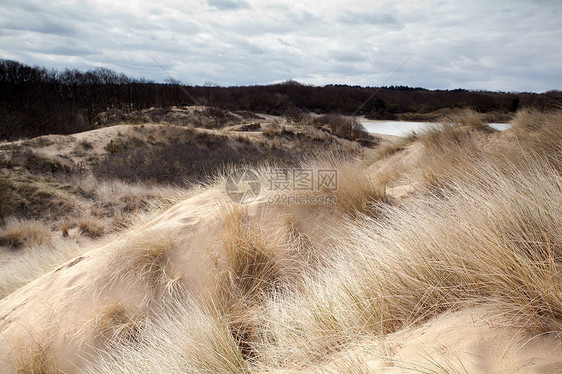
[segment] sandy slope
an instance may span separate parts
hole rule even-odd
[[[215,199],[216,190],[210,190],[177,205],[141,228],[128,232],[109,244],[92,250],[38,279],[0,301],[0,361],[13,363],[22,348],[37,343],[50,347],[58,356],[58,364],[62,370],[71,370],[74,365],[79,365],[82,360],[79,356],[87,354],[89,342],[87,336],[81,336],[80,330],[86,330],[94,317],[96,308],[118,301],[132,311],[138,310],[143,301],[146,291],[142,285],[136,285],[129,279],[118,281],[112,288],[103,288],[109,281],[111,267],[118,265],[112,262],[115,254],[145,231],[149,231],[156,241],[174,237],[174,244],[171,255],[174,269],[185,274],[185,283],[189,289],[199,290],[211,281],[216,262],[208,260],[218,254],[220,221],[215,220],[216,211],[213,205],[206,203]]]
[[[211,188],[180,203],[132,231],[128,231],[112,242],[91,250],[27,285],[0,301],[0,361],[8,364],[0,368],[0,372],[12,372],[22,351],[38,345],[56,355],[59,369],[71,372],[80,365],[97,344],[90,334],[97,310],[108,304],[120,302],[133,313],[145,311],[148,293],[144,285],[136,283],[133,278],[113,273],[119,266],[119,253],[130,246],[142,246],[147,241],[163,242],[173,238],[173,244],[169,252],[169,267],[172,274],[178,277],[187,289],[196,295],[212,288],[218,271],[224,265],[225,253],[222,246],[223,232],[222,220],[218,218],[221,206],[225,205],[227,198],[221,189]],[[287,208],[269,206],[263,196],[249,206],[248,214],[251,220],[258,220],[266,227],[283,227]],[[302,209],[299,213],[307,224],[303,229],[316,236],[316,241],[321,242],[320,226],[307,209]]]
[[[196,296],[203,290],[212,288],[215,276],[225,260],[225,254],[221,244],[222,222],[218,217],[220,206],[224,206],[226,198],[221,189],[213,188],[189,198],[104,246],[93,249],[24,287],[0,301],[0,361],[7,363],[0,368],[0,372],[13,372],[20,354],[24,350],[38,344],[56,354],[58,367],[68,372],[74,372],[97,344],[90,334],[96,310],[118,300],[132,311],[142,311],[146,289],[124,277],[110,287],[104,287],[109,281],[115,255],[145,230],[158,240],[175,239],[170,254],[170,267],[174,273],[183,275],[182,281]],[[354,349],[337,355],[325,365],[302,372],[330,372],[354,362],[360,362],[371,372],[403,372],[407,369],[426,370],[440,367],[460,372],[481,373],[553,373],[562,371],[562,347],[557,337],[550,335],[532,337],[528,332],[508,327],[508,322],[494,315],[494,310],[480,308],[461,311],[442,315],[414,329],[402,331],[386,337],[383,342],[369,342]],[[280,227],[288,211],[285,207],[267,205],[263,197],[250,205],[248,213],[251,219],[259,221],[266,227]],[[304,229],[318,242],[322,237],[322,225],[318,222],[329,222],[333,217],[318,218],[318,213],[308,209],[296,210],[302,222],[307,222]]]
[[[351,350],[338,353],[326,364],[300,371],[304,373],[356,372],[343,370],[350,367],[362,369],[364,373],[403,373],[407,372],[442,373],[562,373],[562,346],[556,334],[534,335],[526,331],[510,326],[509,321],[495,315],[495,311],[488,307],[477,307],[444,314],[416,328],[397,332],[377,341],[368,341]],[[283,371],[275,371],[276,374],[290,373]]]

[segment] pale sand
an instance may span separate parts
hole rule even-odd
[[[511,326],[510,321],[498,316],[492,307],[476,307],[443,314],[413,329],[406,329],[373,341],[366,341],[352,349],[336,354],[325,363],[300,370],[278,370],[269,373],[282,374],[296,373],[311,374],[350,372],[371,373],[514,373],[523,374],[541,373],[550,374],[562,372],[562,343],[556,333],[539,335]]]
[[[0,368],[0,372],[12,372],[22,349],[38,342],[47,344],[56,353],[58,366],[62,370],[72,372],[81,365],[95,346],[87,334],[95,317],[95,311],[101,307],[119,301],[129,310],[137,311],[146,297],[144,287],[126,279],[106,288],[107,274],[115,264],[111,263],[112,254],[119,253],[123,245],[143,231],[153,232],[156,240],[173,238],[175,244],[169,253],[170,261],[169,267],[174,274],[183,275],[183,285],[196,297],[213,288],[216,274],[224,265],[226,257],[222,243],[224,237],[222,220],[218,214],[228,201],[222,189],[212,188],[189,198],[136,228],[123,234],[112,242],[91,250],[21,288],[0,301],[0,361],[7,364]],[[248,214],[251,220],[259,221],[265,228],[272,227],[271,235],[276,235],[277,228],[282,228],[290,209],[282,206],[272,206],[266,203],[266,195],[249,205]],[[322,243],[322,222],[329,223],[333,217],[322,218],[323,213],[313,212],[307,207],[293,210],[303,223],[301,230],[307,233],[315,243]]]

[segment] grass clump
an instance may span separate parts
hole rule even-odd
[[[78,227],[81,234],[84,234],[94,238],[100,237],[104,235],[106,231],[105,224],[102,220],[92,217],[82,217],[78,222]]]
[[[272,288],[279,274],[278,266],[275,260],[275,252],[273,246],[265,237],[261,228],[250,223],[245,209],[238,206],[232,206],[224,218],[225,231],[224,244],[228,260],[228,279],[241,290],[243,296],[259,297],[261,293]]]
[[[90,281],[90,286],[98,289],[99,292],[107,287],[111,288],[119,284],[129,287],[139,287],[145,296],[139,306],[140,310],[163,301],[177,297],[182,287],[183,274],[173,271],[170,266],[170,252],[175,245],[172,237],[166,232],[159,230],[142,229],[130,234],[126,243],[122,241],[116,241],[107,251],[105,255],[110,263],[115,264],[108,272],[100,273]]]
[[[34,343],[24,348],[17,360],[18,364],[16,371],[17,374],[57,374],[62,373],[57,368],[55,359],[51,349],[44,344],[34,342]]]
[[[46,225],[39,221],[21,220],[14,219],[9,221],[0,232],[0,244],[4,244],[13,247],[20,248],[18,247],[28,246],[47,245],[51,244],[52,238],[52,234],[50,230]]]
[[[368,171],[363,164],[354,160],[339,159],[337,156],[328,158],[328,160],[320,160],[310,161],[303,164],[302,168],[306,170],[312,170],[315,174],[316,181],[317,185],[313,191],[293,191],[294,194],[313,195],[318,203],[310,202],[306,202],[311,205],[322,206],[330,210],[336,210],[348,216],[355,216],[369,212],[374,203],[386,201],[386,197],[385,186],[378,180],[376,176],[370,175]]]
[[[138,340],[141,328],[139,323],[141,319],[137,316],[131,316],[126,307],[120,302],[115,302],[106,305],[97,310],[95,317],[93,320],[93,332],[95,337],[103,340],[105,344],[111,341],[127,340],[134,341]]]
[[[448,114],[441,118],[440,123],[445,124],[461,127],[465,127],[471,130],[475,131],[479,131],[487,133],[492,133],[497,131],[488,125],[485,121],[485,116],[471,108],[464,108]]]
[[[276,257],[276,241],[271,238],[267,238],[262,228],[250,222],[246,209],[239,206],[230,206],[225,214],[224,219],[225,232],[223,241],[228,262],[225,269],[219,274],[212,308],[217,310],[220,318],[228,322],[230,330],[245,358],[253,354],[252,346],[257,327],[254,323],[254,317],[257,309],[280,282],[281,268]]]
[[[418,134],[413,131],[403,136],[389,144],[382,146],[377,149],[376,153],[375,160],[379,160],[390,156],[405,149],[409,145],[417,141],[419,137]]]

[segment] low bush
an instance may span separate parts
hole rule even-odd
[[[0,175],[0,221],[7,219],[8,217],[21,218],[43,218],[64,215],[72,210],[75,197],[79,192],[79,188],[75,186],[56,182],[49,178],[29,176],[9,175]]]
[[[334,141],[318,141],[305,134],[288,131],[270,133],[275,139],[284,137],[294,145],[291,149],[254,142],[246,136],[237,136],[233,138],[218,134],[194,131],[164,143],[147,144],[138,140],[111,140],[111,152],[93,166],[93,174],[102,179],[118,179],[129,182],[144,182],[182,185],[186,183],[202,183],[234,166],[253,167],[264,164],[273,164],[285,166],[296,166],[304,159],[336,150],[342,153],[353,153],[353,151]],[[280,138],[275,144],[280,143]]]
[[[335,114],[328,114],[316,118],[314,122],[319,125],[327,125],[333,134],[337,136],[352,140],[357,140],[361,139],[368,140],[374,140],[374,137],[368,133],[364,127],[356,117],[347,117]]]

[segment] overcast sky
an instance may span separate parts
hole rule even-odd
[[[0,5],[0,58],[16,60],[28,64],[60,69],[75,68],[83,70],[103,66],[134,77],[163,82],[168,76],[155,60],[176,79],[188,84],[248,85],[273,83],[290,79],[317,85],[334,83],[368,86],[393,85],[419,86],[432,89],[462,88],[501,91],[544,91],[562,88],[562,2],[558,0],[516,1],[433,1],[324,0],[320,1],[266,0],[150,0],[85,0],[1,0]]]

